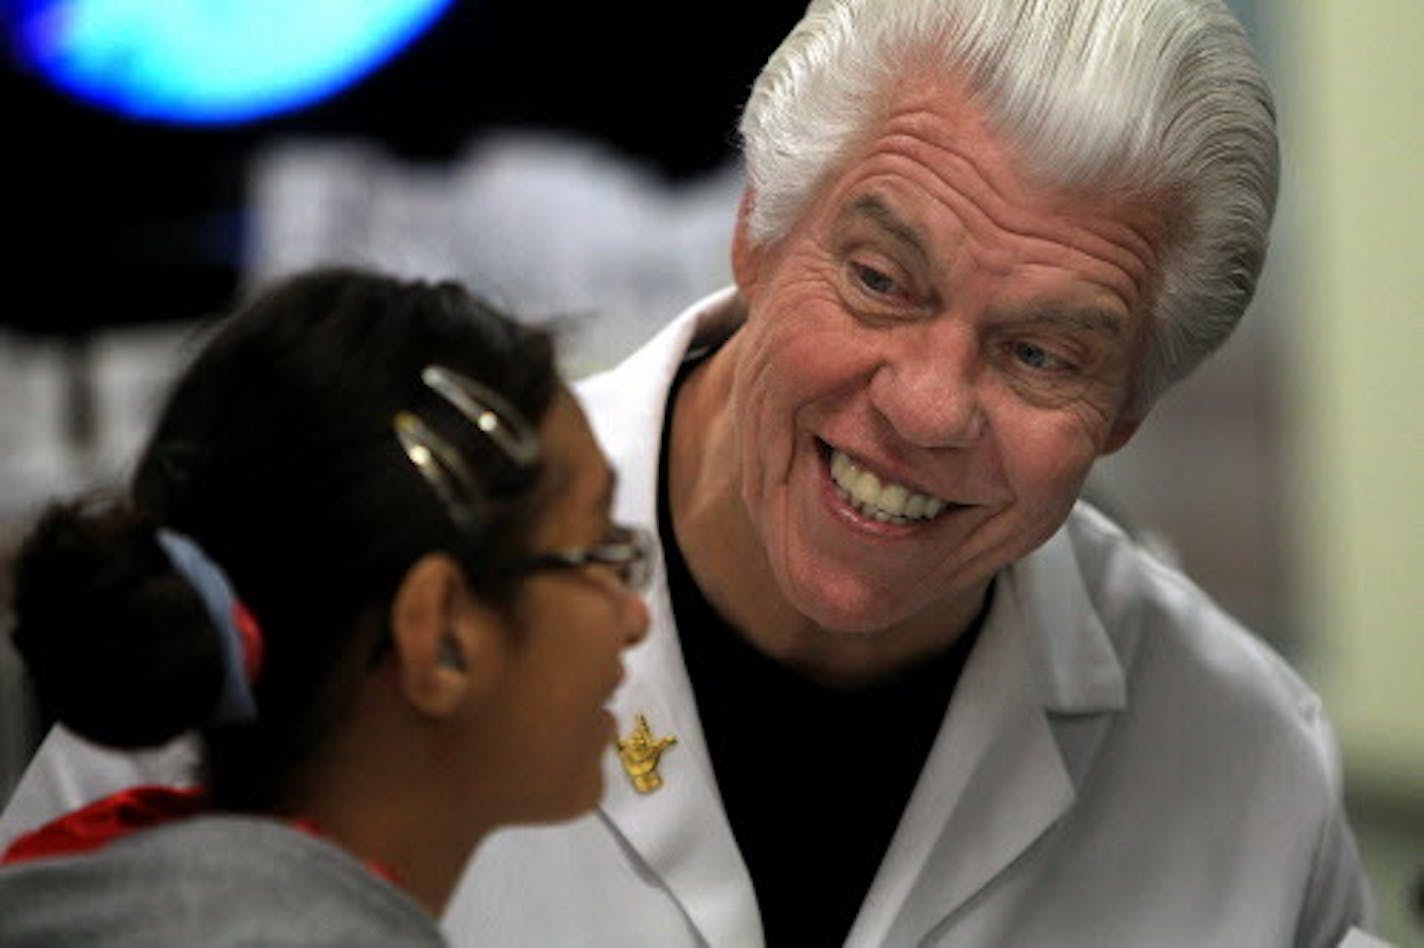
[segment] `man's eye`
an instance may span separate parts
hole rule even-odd
[[[896,281],[885,273],[860,263],[852,263],[852,267],[857,279],[867,290],[879,295],[887,295],[895,293],[898,288]]]
[[[1044,348],[1027,342],[1016,342],[1013,346],[1013,355],[1018,362],[1032,369],[1043,371],[1062,371],[1072,369],[1071,365],[1062,359],[1054,355]]]

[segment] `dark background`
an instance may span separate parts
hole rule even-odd
[[[674,180],[722,165],[735,153],[735,118],[757,70],[799,16],[805,0],[741,0],[695,7],[641,0],[614,5],[496,0],[458,0],[435,25],[377,72],[322,103],[272,119],[229,128],[192,128],[132,122],[68,99],[5,56],[0,68],[0,103],[4,103],[7,174],[0,199],[12,247],[1,326],[26,332],[81,337],[95,328],[196,318],[225,306],[241,276],[246,166],[255,149],[274,138],[292,135],[369,138],[404,159],[442,162],[494,128],[546,128],[584,134],[653,166]]]

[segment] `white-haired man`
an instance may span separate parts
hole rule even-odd
[[[648,640],[633,656],[615,707],[626,734],[607,762],[608,796],[597,818],[496,836],[472,863],[445,923],[456,945],[1335,945],[1362,919],[1365,895],[1353,842],[1341,811],[1333,744],[1315,698],[1273,654],[1077,498],[1093,460],[1126,444],[1159,394],[1223,341],[1251,300],[1277,188],[1272,102],[1238,24],[1217,0],[816,0],[758,78],[742,121],[748,177],[731,253],[736,285],[694,306],[625,364],[582,387],[597,430],[622,471],[618,518],[657,528],[664,551]],[[71,751],[45,751],[22,795],[44,796],[45,775],[86,772]]]

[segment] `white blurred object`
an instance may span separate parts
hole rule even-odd
[[[98,333],[67,357],[64,342],[0,335],[0,445],[0,526],[21,527],[50,499],[70,496],[92,488],[119,486],[127,475],[169,384],[189,360],[194,327],[182,325],[117,329]],[[76,408],[74,386],[88,389],[88,408]],[[87,423],[77,422],[71,415],[76,410],[93,413]]]
[[[420,165],[397,160],[361,143],[289,140],[273,146],[254,160],[251,177],[252,206],[248,274],[256,283],[318,263],[360,263],[407,276],[456,278],[525,319],[562,318],[573,331],[563,345],[564,365],[576,375],[612,364],[660,327],[691,299],[730,281],[728,252],[741,184],[740,169],[729,167],[696,181],[668,184],[652,170],[586,141],[550,135],[510,134],[485,140],[448,165]]]
[[[38,340],[6,334],[0,336],[0,444],[5,445],[0,457],[0,522],[23,512],[49,493],[71,488],[83,481],[82,464],[77,462],[74,449],[67,441],[66,366],[63,344],[54,339]]]

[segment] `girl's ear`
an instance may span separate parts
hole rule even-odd
[[[474,703],[480,703],[495,688],[503,672],[505,632],[500,615],[471,596],[459,565],[445,553],[429,553],[410,566],[392,601],[390,625],[400,693],[419,714],[432,718],[445,718]]]

